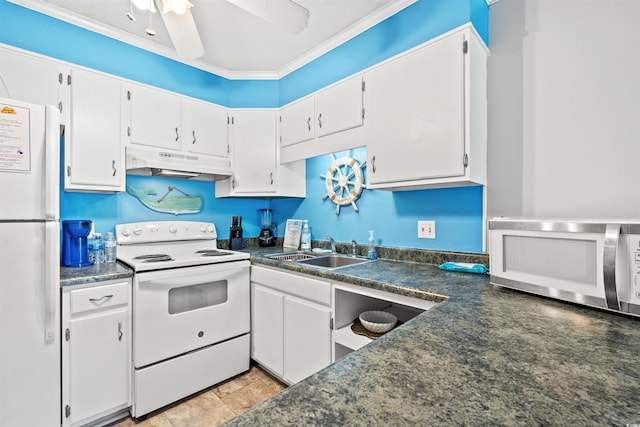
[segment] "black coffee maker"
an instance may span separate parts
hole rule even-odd
[[[259,221],[262,228],[258,237],[258,242],[259,246],[264,247],[268,247],[275,246],[276,236],[276,222],[274,216],[273,210],[269,209],[258,209]]]
[[[234,215],[232,219],[230,230],[230,250],[241,250],[243,245],[243,236],[242,221],[242,217]]]

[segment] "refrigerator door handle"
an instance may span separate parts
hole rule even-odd
[[[45,220],[59,220],[59,182],[60,164],[59,160],[60,152],[60,112],[53,106],[47,105],[45,108],[45,119],[46,123],[45,134],[45,179],[44,183],[45,193]]]
[[[616,258],[619,239],[621,228],[621,224],[606,224],[603,257],[603,274],[606,305],[608,309],[620,311],[620,306],[617,294],[616,273]]]
[[[53,341],[56,337],[57,296],[59,289],[59,281],[60,267],[59,256],[53,256],[59,253],[59,227],[57,221],[44,222],[45,230],[45,245],[44,262],[45,266],[43,283],[44,287],[45,316],[44,320],[45,332],[45,341]]]

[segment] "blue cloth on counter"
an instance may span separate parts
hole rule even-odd
[[[440,269],[449,271],[464,272],[484,274],[489,270],[485,265],[479,264],[470,263],[450,262],[445,262],[439,266]]]

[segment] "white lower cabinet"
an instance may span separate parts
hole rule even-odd
[[[251,357],[270,372],[289,384],[294,384],[325,367],[331,363],[331,309],[330,304],[331,283],[304,276],[258,266],[252,266],[251,277],[252,319],[252,342]]]
[[[109,281],[99,285],[94,284],[65,287],[62,291],[62,426],[78,426],[90,423],[99,425],[111,422],[130,406],[131,398],[131,346],[130,327],[131,321],[130,308],[131,280]]]

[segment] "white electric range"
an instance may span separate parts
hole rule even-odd
[[[116,225],[117,259],[134,269],[132,304],[133,361],[134,367],[132,416],[137,418],[249,369],[250,353],[250,316],[249,253],[218,249],[216,227],[211,223],[184,221],[157,221]]]

